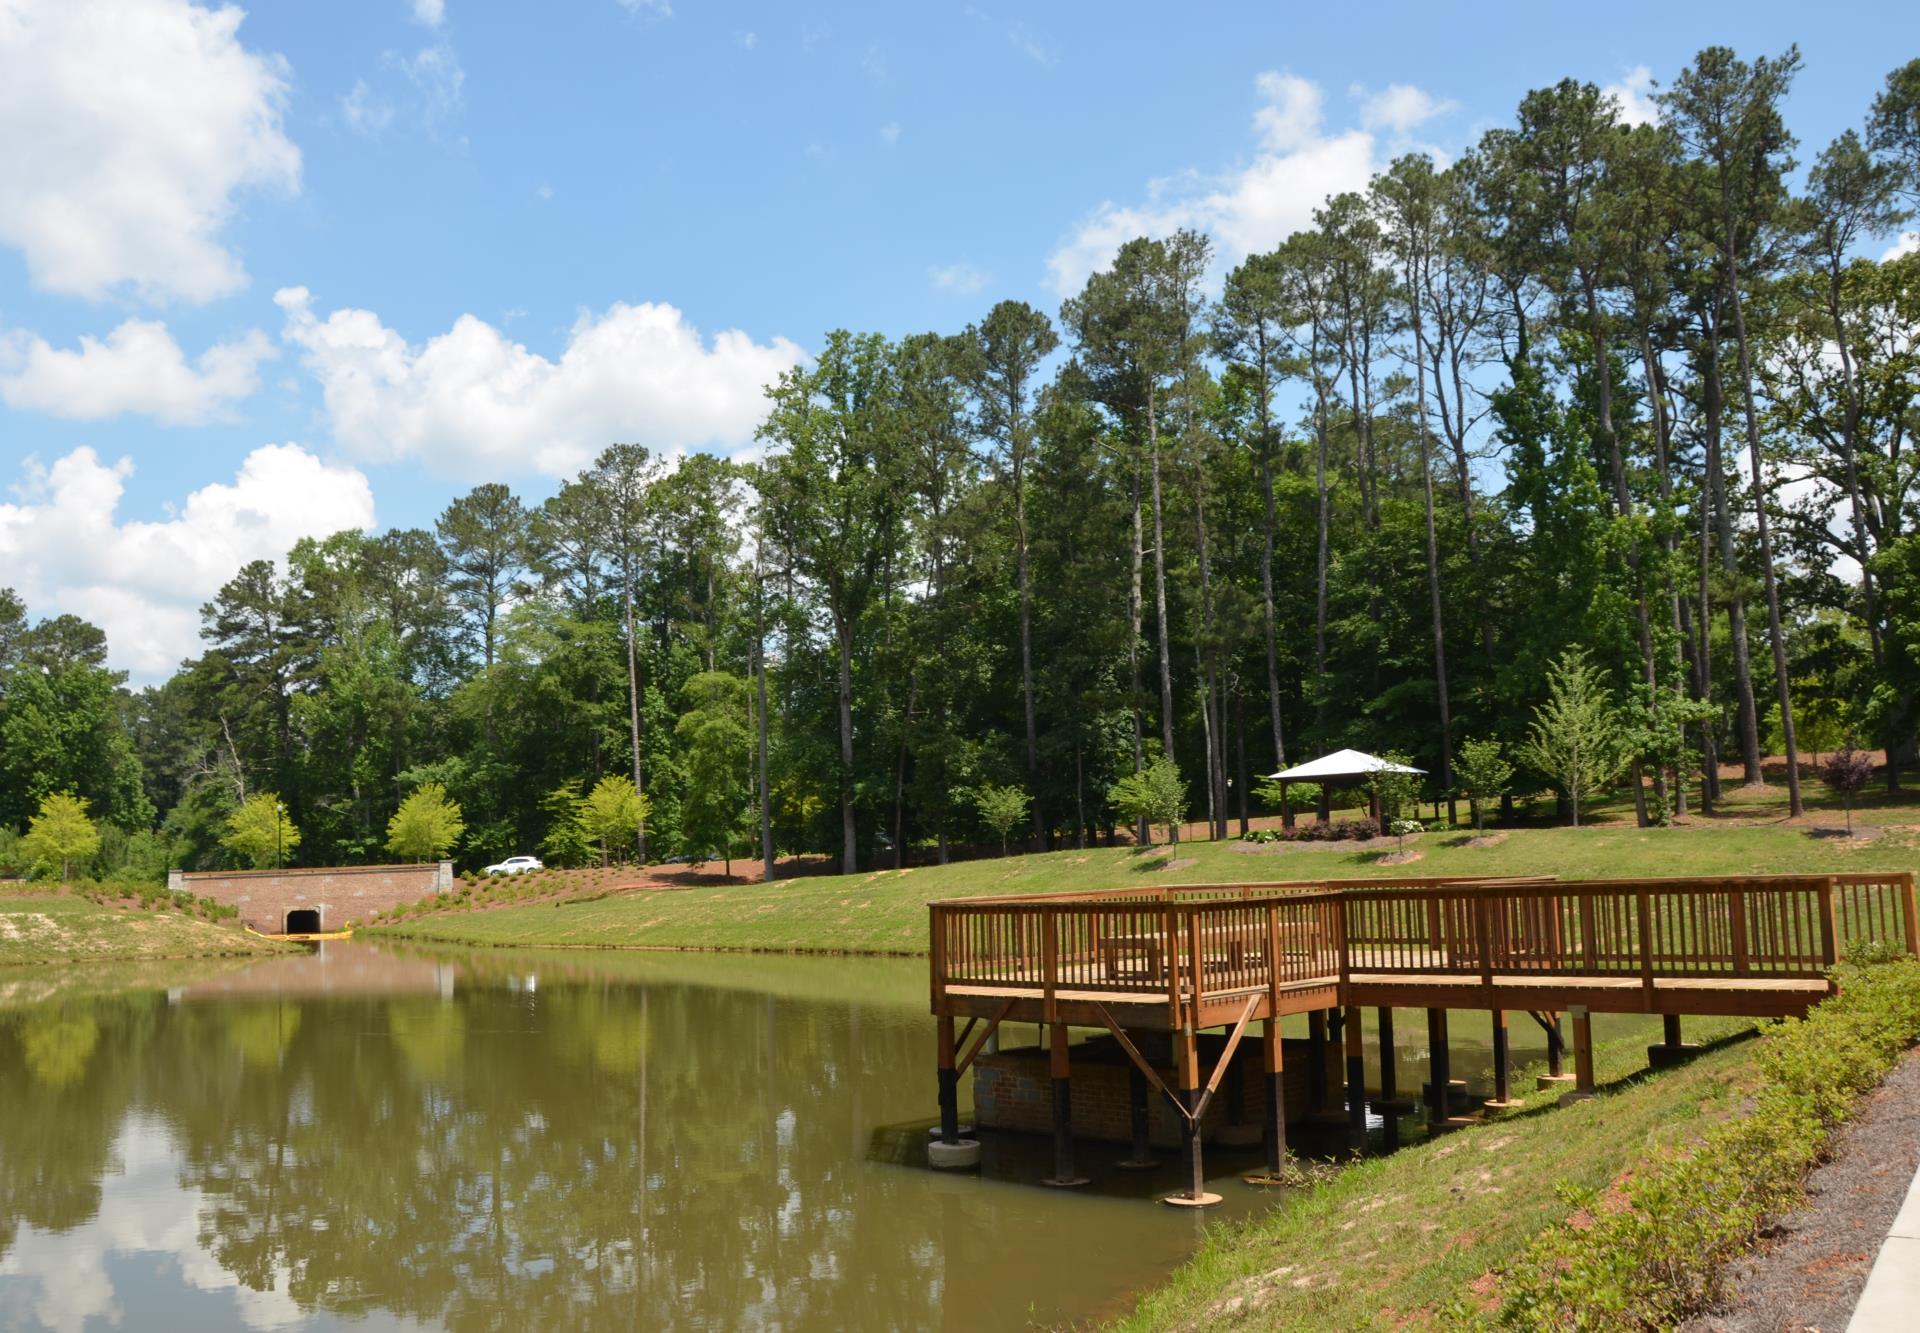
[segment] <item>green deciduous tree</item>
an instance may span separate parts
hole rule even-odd
[[[423,784],[405,798],[387,825],[386,847],[394,854],[416,862],[443,858],[458,843],[466,829],[459,803],[448,798],[445,786],[437,781]]]
[[[226,820],[226,832],[219,841],[257,870],[284,864],[301,842],[301,832],[295,825],[286,806],[277,793],[261,792],[250,797]]]
[[[1000,786],[989,783],[977,788],[973,797],[975,807],[983,824],[1000,837],[1003,856],[1007,854],[1007,837],[1010,830],[1025,818],[1031,799],[1024,789],[1016,785]]]
[[[73,863],[93,856],[101,846],[101,833],[88,814],[88,801],[68,793],[51,793],[42,799],[37,813],[30,820],[21,848],[31,862],[59,865],[62,881],[69,879]]]
[[[1462,788],[1468,796],[1473,823],[1476,830],[1484,828],[1484,806],[1508,792],[1514,770],[1498,740],[1491,738],[1474,738],[1463,742],[1457,755],[1456,774]]]
[[[752,813],[754,738],[751,722],[752,690],[747,680],[727,672],[709,671],[690,676],[682,690],[689,707],[676,723],[676,732],[683,748],[687,787],[681,810],[681,837],[684,848],[702,856],[718,851],[730,876],[732,847],[745,839]]]
[[[1108,802],[1127,822],[1150,828],[1155,822],[1166,826],[1171,840],[1175,826],[1185,817],[1188,803],[1187,790],[1177,765],[1170,759],[1158,756],[1138,772],[1122,776],[1108,790]]]
[[[629,846],[637,846],[638,830],[647,815],[649,799],[636,791],[630,778],[616,774],[602,778],[586,796],[580,810],[579,821],[588,837],[601,843],[603,863]]]

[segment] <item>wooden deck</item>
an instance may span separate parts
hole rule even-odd
[[[1916,953],[1915,885],[1903,874],[1585,881],[1425,879],[1195,886],[1101,893],[953,900],[930,903],[933,1013],[1102,1026],[1100,1006],[1125,1006],[1129,1027],[1174,1031],[1232,1025],[1255,996],[1255,1020],[1340,1006],[1561,1010],[1578,1003],[1595,1011],[1773,1016],[1801,1013],[1830,990],[1826,974],[1847,947],[1871,939]]]
[[[931,1002],[938,1029],[941,1161],[966,1161],[958,1126],[958,1080],[1004,1021],[1047,1024],[1054,1111],[1055,1185],[1084,1184],[1074,1169],[1069,1027],[1104,1027],[1135,1068],[1129,1094],[1135,1164],[1149,1159],[1146,1103],[1152,1087],[1181,1115],[1188,1188],[1167,1202],[1200,1207],[1220,1200],[1206,1191],[1200,1146],[1206,1113],[1252,1022],[1262,1021],[1267,1180],[1282,1179],[1286,1131],[1278,1019],[1308,1012],[1315,1065],[1344,1046],[1346,1116],[1353,1145],[1365,1142],[1368,1098],[1360,1011],[1377,1007],[1386,1052],[1397,1007],[1427,1010],[1431,1132],[1455,1125],[1446,1014],[1456,1008],[1492,1012],[1494,1107],[1511,1105],[1506,1013],[1530,1012],[1548,1031],[1550,1077],[1561,1077],[1560,1015],[1572,1015],[1575,1096],[1593,1092],[1592,1012],[1663,1014],[1665,1059],[1683,1055],[1680,1015],[1800,1015],[1832,991],[1831,970],[1846,950],[1865,943],[1920,954],[1913,876],[1896,874],[1590,881],[1414,879],[1161,887],[1094,893],[950,900],[929,904]],[[1172,1033],[1172,1076],[1143,1054],[1137,1034]],[[1196,1033],[1217,1026],[1230,1032],[1210,1072],[1201,1065]],[[1382,1057],[1379,1102],[1394,1105],[1394,1059]],[[1397,1144],[1397,1113],[1385,1115],[1386,1146]]]

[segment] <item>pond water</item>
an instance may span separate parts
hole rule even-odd
[[[1083,1149],[1089,1190],[1047,1190],[1048,1144],[1011,1136],[991,1141],[982,1175],[940,1176],[919,1165],[934,1098],[933,1039],[923,961],[637,954],[410,954],[331,942],[312,954],[239,968],[176,968],[90,983],[69,973],[0,977],[0,1329],[447,1327],[714,1329],[1016,1328],[1114,1312],[1190,1254],[1207,1222],[1260,1210],[1273,1200],[1235,1179],[1246,1158],[1209,1153],[1229,1204],[1202,1217],[1149,1202],[1177,1182],[1107,1169],[1119,1150]],[[1478,1079],[1487,1030],[1455,1015],[1455,1075]],[[1402,1086],[1418,1086],[1419,1015],[1401,1019]],[[1539,1050],[1538,1029],[1516,1015],[1516,1054]]]

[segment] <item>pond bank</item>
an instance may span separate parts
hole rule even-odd
[[[0,967],[28,967],[58,964],[173,960],[225,957],[264,957],[285,951],[292,946],[247,935],[236,926],[210,922],[159,901],[151,907],[94,901],[71,892],[19,891],[0,891]]]
[[[1628,1038],[1595,1047],[1599,1096],[1561,1107],[1559,1091],[1532,1091],[1534,1069],[1515,1086],[1525,1089],[1526,1106],[1455,1133],[1363,1162],[1246,1224],[1215,1229],[1195,1257],[1115,1324],[1125,1330],[1446,1327],[1448,1304],[1488,1284],[1488,1275],[1519,1253],[1535,1233],[1569,1212],[1558,1190],[1564,1180],[1584,1189],[1602,1189],[1652,1150],[1692,1140],[1705,1123],[1731,1116],[1756,1077],[1750,1024],[1737,1020],[1698,1020],[1690,1035],[1708,1046],[1689,1064],[1657,1075],[1647,1070],[1645,1044]]]

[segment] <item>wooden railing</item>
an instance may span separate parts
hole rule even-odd
[[[1818,978],[1848,949],[1877,943],[1883,948],[1920,954],[1912,874],[1899,873],[1822,876],[1584,881],[1433,879],[1144,887],[1097,893],[951,900],[930,904],[934,1008],[949,989],[1040,998],[1050,1014],[1063,997],[1167,1004],[1169,1022],[1191,1021],[1208,1001],[1255,992],[1348,981],[1354,974],[1494,978],[1608,977],[1633,978]]]

